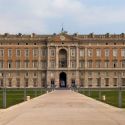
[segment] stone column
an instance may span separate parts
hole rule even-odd
[[[58,46],[56,46],[56,68],[60,67],[57,65],[59,65],[58,61],[59,63],[58,56],[59,58],[58,51]]]
[[[68,68],[70,68],[70,47],[68,47]]]
[[[79,49],[77,45],[76,50],[76,67],[78,70],[79,66]]]
[[[84,53],[85,59],[85,68],[87,68],[87,48],[85,48],[85,55]]]
[[[36,68],[40,69],[41,67],[40,68],[41,60],[41,48],[39,46],[38,51],[38,67]]]
[[[48,69],[50,65],[49,64],[49,46],[47,46],[47,69]]]

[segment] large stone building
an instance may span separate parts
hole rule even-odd
[[[59,34],[47,35],[37,35],[33,33],[32,35],[23,35],[19,33],[18,35],[12,35],[5,33],[4,35],[0,35],[0,87],[6,86],[9,87],[43,87],[49,85],[53,83],[58,87],[70,87],[72,83],[76,84],[83,87],[112,87],[125,86],[125,35],[124,33],[117,35],[106,34],[102,35],[96,35],[92,33],[88,35],[79,35],[77,34],[69,35],[63,32]]]

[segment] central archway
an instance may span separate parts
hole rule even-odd
[[[66,88],[67,87],[67,83],[66,80],[67,82],[66,73],[62,72],[61,72],[59,76],[60,86],[62,88]]]

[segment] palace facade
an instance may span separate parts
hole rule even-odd
[[[0,87],[44,87],[49,85],[54,84],[58,87],[70,87],[72,83],[82,87],[114,87],[125,86],[125,34],[123,33],[118,35],[114,34],[109,34],[109,33],[102,35],[96,35],[92,33],[87,35],[82,35],[76,34],[70,35],[63,32],[59,34],[47,35],[39,35],[35,34],[27,35],[23,35],[20,33],[17,35],[11,35],[7,33],[0,35]]]

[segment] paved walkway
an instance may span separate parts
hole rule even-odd
[[[53,92],[39,97],[24,103],[17,105],[6,110],[1,110],[0,113],[0,125],[125,125],[125,110],[122,110],[102,103],[89,98],[69,90],[57,90]]]

